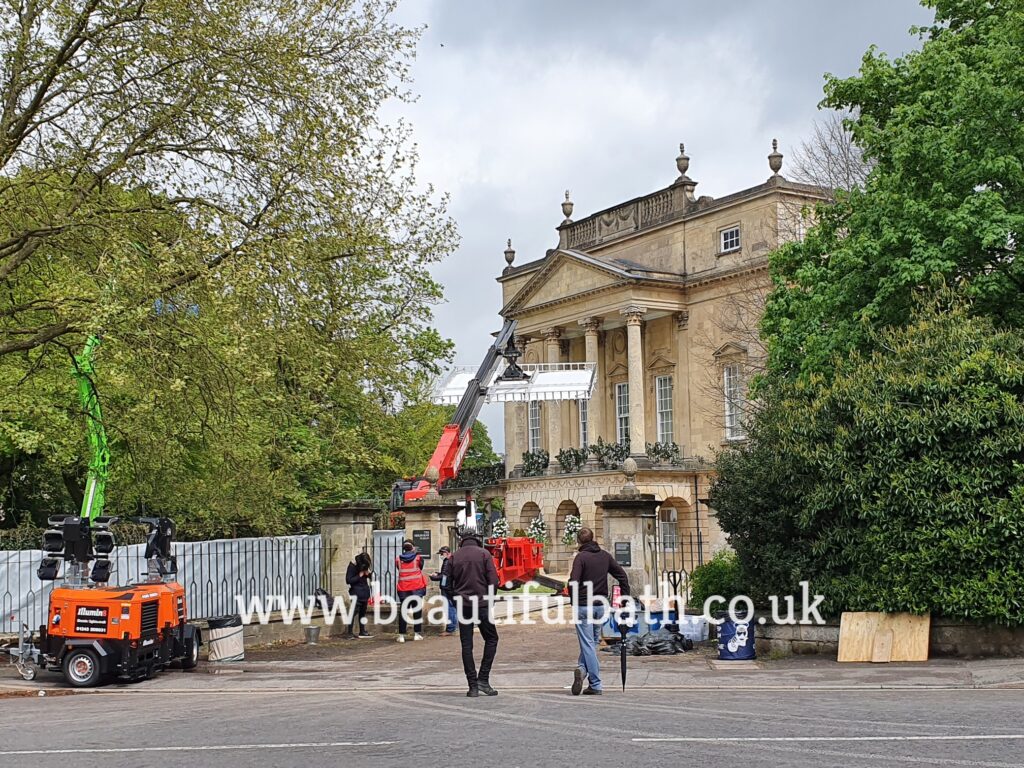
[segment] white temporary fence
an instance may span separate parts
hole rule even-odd
[[[255,598],[263,600],[280,595],[287,599],[311,597],[320,586],[330,592],[329,575],[320,534],[172,543],[172,551],[178,562],[177,580],[185,587],[189,617],[206,618],[236,614],[238,610],[236,597],[241,596],[246,603]],[[35,573],[43,554],[38,550],[0,551],[0,634],[14,633],[22,622],[35,629],[45,622],[49,595],[56,582],[41,582]],[[143,544],[116,547],[111,559],[114,567],[109,584],[123,586],[143,580],[147,570]]]

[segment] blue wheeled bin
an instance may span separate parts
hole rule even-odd
[[[615,618],[615,611],[609,611],[604,624],[602,627],[601,636],[605,643],[615,643],[621,641],[621,635],[619,626]],[[631,636],[638,636],[642,635],[641,626],[643,622],[638,620],[627,628],[627,638]]]
[[[718,628],[718,647],[720,660],[752,660],[756,658],[755,647],[755,631],[756,621],[753,615],[745,617],[745,621],[734,621],[727,616],[718,616],[724,619]]]

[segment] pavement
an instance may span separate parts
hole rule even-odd
[[[331,639],[316,647],[288,644],[247,650],[245,663],[201,666],[192,672],[170,670],[147,682],[109,686],[72,696],[57,676],[46,672],[29,684],[2,668],[0,712],[0,766],[23,766],[75,765],[117,768],[147,764],[202,766],[417,765],[606,765],[671,763],[698,766],[750,761],[767,766],[890,766],[895,765],[1020,767],[1024,745],[1024,659],[968,661],[936,660],[919,664],[841,664],[818,656],[726,664],[708,647],[670,657],[630,657],[627,691],[618,684],[618,657],[602,654],[606,693],[601,697],[573,697],[567,692],[577,648],[571,627],[503,625],[492,681],[501,693],[495,698],[465,699],[457,639],[431,636],[421,642],[394,643],[393,634],[360,641]]]

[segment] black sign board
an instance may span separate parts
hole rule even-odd
[[[432,554],[432,532],[429,530],[413,530],[411,538],[419,553],[425,559],[430,559]]]
[[[108,608],[103,606],[79,606],[76,611],[74,629],[76,634],[106,634],[108,630]]]
[[[628,542],[614,542],[614,557],[617,562],[624,567],[631,567],[631,544]]]

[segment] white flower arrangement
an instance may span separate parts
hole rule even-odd
[[[562,538],[562,543],[567,547],[572,547],[577,543],[576,538],[577,534],[582,527],[581,518],[577,515],[570,515],[565,518],[565,529]]]
[[[540,515],[531,521],[527,530],[527,535],[531,538],[540,543],[546,544],[550,543],[550,537],[546,523]]]

